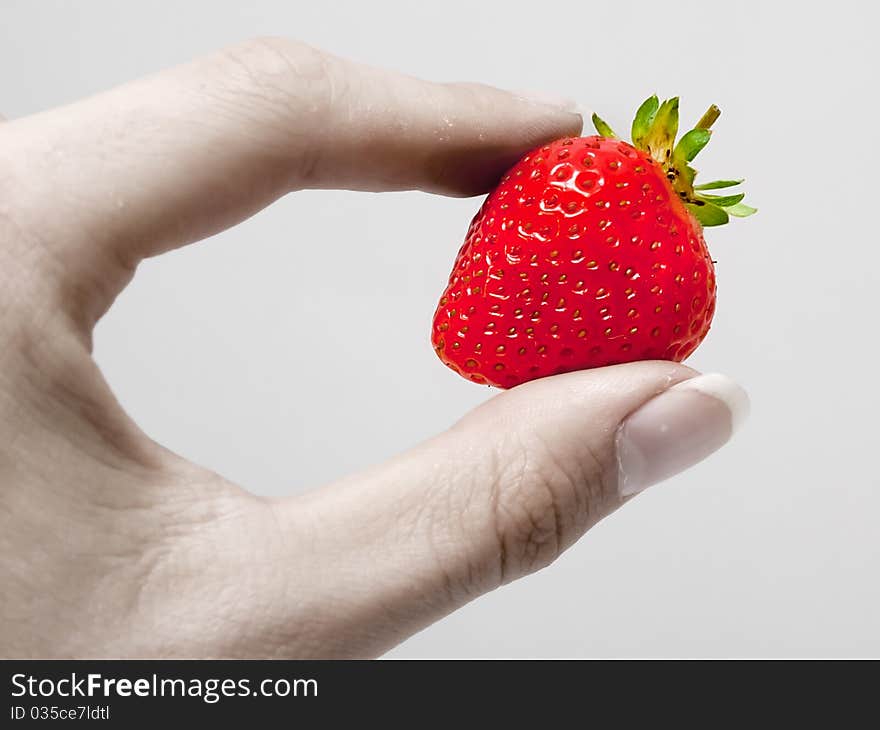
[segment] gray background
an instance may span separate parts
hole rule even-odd
[[[694,119],[714,100],[725,112],[699,166],[712,176],[744,175],[759,216],[707,235],[718,265],[719,307],[713,331],[688,364],[740,379],[753,396],[753,418],[730,446],[689,473],[650,491],[598,527],[549,569],[475,602],[405,643],[392,656],[659,656],[880,655],[880,483],[876,471],[878,393],[876,303],[880,249],[877,233],[877,98],[876,11],[870,3],[555,2],[551,3],[45,2],[6,0],[0,3],[0,108],[8,116],[25,116],[256,34],[291,35],[353,58],[438,80],[471,80],[573,96],[625,129],[638,102],[650,93],[682,94],[684,119]],[[311,192],[289,196],[250,221],[209,241],[146,263],[97,331],[96,355],[122,402],[152,437],[262,494],[277,494],[307,488],[382,459],[445,427],[491,393],[456,378],[437,362],[428,342],[431,313],[477,200],[450,200],[412,193],[387,195]],[[382,314],[385,352],[372,349],[372,331],[336,330],[333,323],[365,308]],[[344,241],[348,259],[331,289],[309,275]]]

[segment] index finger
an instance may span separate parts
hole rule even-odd
[[[53,253],[70,262],[71,276],[85,266],[90,273],[105,259],[130,263],[211,234],[239,222],[286,192],[303,187],[372,190],[417,189],[455,195],[472,195],[486,190],[523,152],[547,140],[580,132],[581,116],[486,86],[429,82],[352,63],[295,42],[279,39],[260,39],[59,109],[8,124],[0,141],[6,158],[24,181],[14,202],[18,214],[58,250]],[[52,203],[54,215],[46,216],[46,200]]]

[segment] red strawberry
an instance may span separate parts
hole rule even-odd
[[[600,136],[558,140],[526,154],[504,177],[473,219],[434,317],[432,342],[441,360],[458,373],[473,381],[505,388],[551,374],[644,359],[683,360],[693,352],[708,332],[715,307],[716,288],[714,268],[703,238],[702,227],[726,223],[729,215],[744,217],[756,211],[741,203],[743,194],[713,196],[703,191],[733,186],[743,181],[720,181],[694,187],[694,169],[688,164],[706,144],[719,111],[715,106],[674,146],[678,125],[678,98],[660,104],[655,95],[641,105],[632,128],[633,144],[621,141],[599,117],[592,117]]]

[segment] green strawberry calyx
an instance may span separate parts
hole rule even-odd
[[[748,217],[758,210],[743,203],[744,193],[718,195],[706,192],[738,186],[744,179],[714,181],[694,186],[696,171],[690,164],[701,150],[707,145],[712,133],[710,128],[721,114],[719,108],[713,104],[696,124],[676,142],[679,124],[679,100],[676,96],[662,102],[653,94],[637,110],[632,126],[632,145],[646,152],[662,166],[671,185],[698,221],[704,226],[714,226],[726,224],[731,217]],[[599,135],[609,138],[618,138],[609,125],[594,113],[591,118]]]

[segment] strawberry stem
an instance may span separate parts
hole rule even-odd
[[[743,194],[733,194],[725,196],[709,195],[703,191],[731,187],[741,184],[742,180],[721,180],[694,186],[696,170],[689,164],[710,140],[712,126],[720,116],[720,109],[713,103],[692,129],[686,132],[677,143],[679,99],[675,97],[661,103],[656,95],[652,95],[639,107],[632,125],[632,139],[635,147],[648,153],[663,169],[670,185],[703,226],[720,225],[727,222],[730,216],[745,217],[753,214],[757,209],[742,203]],[[617,136],[606,122],[594,114],[593,122],[600,135],[613,138]]]
[[[695,126],[696,129],[703,129],[708,130],[720,116],[721,112],[719,108],[713,103],[700,119]]]

